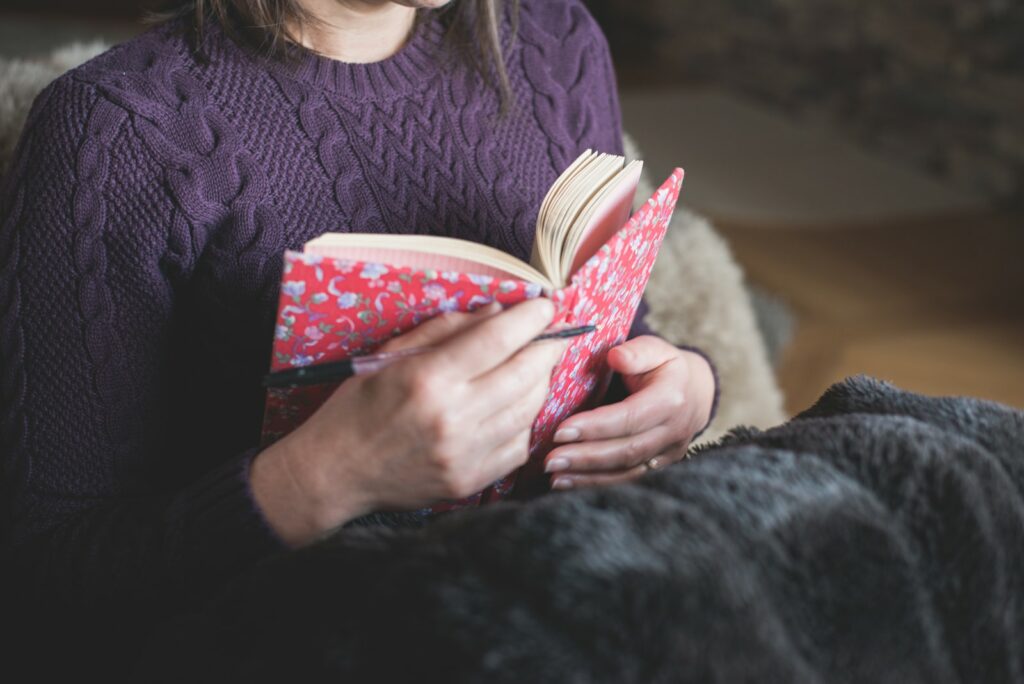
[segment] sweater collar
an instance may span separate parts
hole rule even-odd
[[[245,59],[285,77],[306,83],[320,89],[336,92],[339,96],[355,100],[370,100],[387,99],[424,88],[440,70],[445,29],[436,13],[430,12],[424,21],[418,24],[402,48],[392,56],[380,61],[369,63],[349,63],[328,57],[303,48],[296,51],[297,58],[288,62],[267,59],[256,55],[252,50],[238,45],[224,34],[222,27],[213,22],[212,30],[237,53],[241,52]]]

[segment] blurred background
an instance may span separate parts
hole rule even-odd
[[[868,373],[927,394],[971,394],[1024,407],[1024,3],[1008,0],[659,0],[587,0],[606,32],[618,67],[625,122],[658,175],[672,163],[686,167],[685,202],[710,217],[729,242],[753,284],[782,299],[796,322],[777,369],[790,413],[806,407],[832,382],[853,373]]]
[[[778,342],[776,369],[791,413],[806,407],[831,383],[854,373],[867,373],[927,394],[967,394],[1024,406],[1024,2],[996,0],[584,0],[607,34],[617,66],[625,127],[638,143],[654,179],[678,164],[688,171],[682,202],[710,219],[729,243],[763,301]],[[0,59],[43,55],[73,40],[122,40],[137,32],[140,3],[121,0],[0,0]]]

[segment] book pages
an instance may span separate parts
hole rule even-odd
[[[304,244],[304,253],[351,260],[376,262],[393,266],[486,275],[498,278],[516,278],[540,284],[547,290],[554,289],[554,283],[542,272],[506,253],[486,245],[440,236],[350,233],[328,233]]]

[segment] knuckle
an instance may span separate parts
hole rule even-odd
[[[450,451],[436,446],[429,453],[429,459],[431,464],[439,474],[441,479],[446,482],[451,473],[455,470],[455,459]]]
[[[628,440],[624,446],[623,453],[626,460],[631,463],[635,463],[643,459],[646,455],[642,444],[637,440]]]
[[[463,497],[473,492],[463,493],[468,484],[465,468],[461,466],[458,458],[452,451],[444,449],[437,449],[431,455],[431,460],[436,472],[436,480],[440,483],[441,495],[445,497]]]
[[[428,431],[435,444],[444,445],[450,440],[458,434],[459,430],[457,423],[450,414],[443,412],[433,414],[428,423]]]
[[[409,396],[418,402],[428,403],[440,392],[442,383],[436,371],[423,366],[417,365],[408,375],[406,379],[406,389]]]

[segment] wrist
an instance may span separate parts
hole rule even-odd
[[[303,431],[297,430],[259,453],[253,461],[250,473],[253,495],[268,522],[287,544],[295,548],[309,544],[350,520],[370,511],[370,502],[364,502],[348,477],[329,477],[321,473],[315,456],[324,452],[304,439]]]

